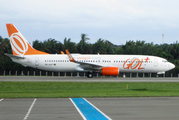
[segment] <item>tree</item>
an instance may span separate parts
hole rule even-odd
[[[87,40],[89,40],[88,36],[87,38],[87,34],[81,34],[81,39],[79,43],[77,45],[78,52],[82,54],[87,53],[86,51],[88,51],[87,48],[88,48],[87,45],[87,43],[88,45]]]
[[[115,54],[114,46],[113,45],[110,41],[106,40],[105,41],[105,45],[106,51],[105,49],[106,53],[107,54]]]
[[[65,51],[65,49],[68,49],[69,51],[74,53],[77,52],[76,47],[76,43],[72,42],[71,41],[70,37],[67,41],[67,38],[64,39],[63,51]]]
[[[104,40],[102,40],[101,38],[97,40],[98,41],[94,43],[93,46],[93,54],[100,53],[100,54],[104,54],[105,52],[105,47]]]
[[[63,48],[63,44],[54,39],[50,38],[46,40],[43,42],[39,42],[37,39],[34,43],[33,41],[33,47],[38,50],[39,50],[52,54],[59,53],[59,55],[61,50],[62,52]]]

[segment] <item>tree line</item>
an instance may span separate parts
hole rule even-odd
[[[133,40],[129,40],[123,45],[115,45],[108,40],[107,40],[100,38],[94,43],[89,43],[89,39],[87,35],[88,34],[81,34],[81,38],[79,42],[79,43],[72,42],[70,38],[64,38],[63,43],[57,40],[50,38],[46,40],[42,41],[36,40],[32,42],[32,46],[36,49],[42,51],[52,54],[61,54],[61,51],[65,51],[65,49],[68,49],[71,53],[90,54],[119,54],[125,54],[146,55],[152,55],[161,57],[166,59],[170,62],[175,64],[176,68],[166,73],[169,77],[171,73],[176,76],[178,76],[179,70],[179,44],[177,41],[171,44],[161,44],[159,45],[152,42],[151,43],[147,43],[143,40],[139,40],[135,41]],[[31,72],[35,70],[38,71],[38,70],[31,68],[27,67],[23,67],[22,65],[12,62],[12,60],[8,57],[3,54],[6,53],[12,54],[12,52],[9,39],[7,38],[2,38],[0,35],[0,75],[2,75],[4,71],[12,71],[16,70],[19,74],[22,70],[25,71],[29,71]]]

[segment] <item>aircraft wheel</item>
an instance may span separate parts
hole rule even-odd
[[[87,75],[88,78],[92,78],[93,76],[93,75],[90,71]]]

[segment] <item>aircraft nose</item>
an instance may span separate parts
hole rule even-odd
[[[171,63],[169,65],[170,70],[171,69],[175,68],[175,65]]]
[[[170,65],[172,66],[172,69],[176,67],[175,66],[174,64]]]

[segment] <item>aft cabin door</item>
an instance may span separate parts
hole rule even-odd
[[[39,58],[37,56],[35,59],[35,66],[39,66]]]
[[[154,67],[157,67],[158,65],[158,61],[155,57],[154,62]]]

